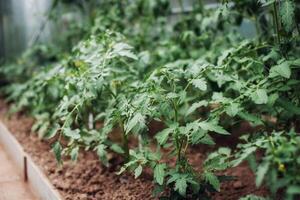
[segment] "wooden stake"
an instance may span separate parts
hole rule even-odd
[[[27,158],[28,157],[24,156],[24,161],[23,165],[24,163],[23,167],[24,165],[23,169],[24,171],[23,170],[24,176],[24,182],[27,182],[28,181],[28,177],[27,162]]]

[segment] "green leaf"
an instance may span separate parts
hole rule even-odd
[[[259,0],[259,1],[262,5],[263,7],[273,4],[275,1],[276,0]]]
[[[300,58],[296,59],[292,61],[291,60],[291,65],[298,67],[300,66]]]
[[[62,147],[60,143],[59,142],[58,140],[57,143],[56,141],[52,147],[52,150],[54,153],[56,159],[59,164],[63,163],[62,162],[61,156],[62,154]]]
[[[293,195],[298,194],[300,194],[300,186],[298,185],[291,185],[289,186],[288,186],[287,190],[287,194]]]
[[[45,138],[46,139],[50,139],[54,137],[57,133],[60,128],[60,125],[56,123],[57,124],[53,124],[55,125],[50,129],[50,131],[46,132],[48,133],[44,136]]]
[[[45,136],[47,133],[47,131],[49,127],[49,122],[45,122],[39,127],[38,134],[40,138],[46,137]]]
[[[71,160],[73,161],[77,161],[79,149],[79,146],[74,147],[76,148],[72,148],[71,153],[70,151]]]
[[[111,145],[110,148],[111,150],[115,152],[120,154],[124,154],[125,153],[121,146],[117,144],[115,144],[115,143]]]
[[[205,134],[204,138],[203,138],[198,142],[200,143],[210,145],[215,145],[215,143],[213,139],[209,134]]]
[[[252,195],[248,195],[245,197],[243,197],[238,200],[268,200],[270,199],[258,196]]]
[[[280,5],[280,13],[281,19],[284,29],[288,32],[292,31],[295,17],[295,5],[293,1],[289,0],[284,0]]]
[[[197,144],[201,142],[202,140],[203,139],[204,139],[207,134],[207,131],[203,130],[204,129],[200,129],[196,131],[194,131],[192,132],[191,137],[191,143],[193,144]]]
[[[190,106],[185,115],[187,116],[192,113],[198,108],[202,106],[207,106],[208,104],[209,103],[205,100],[202,100],[202,101],[194,103]]]
[[[226,135],[230,135],[230,133],[228,132],[223,128],[222,127],[215,124],[211,122],[207,121],[201,121],[203,122],[199,122],[199,126],[204,130],[208,131],[212,131],[220,134]]]
[[[133,118],[129,119],[131,120],[126,124],[125,125],[125,133],[128,134],[133,128],[137,127],[139,131],[141,128],[145,127],[145,121],[144,116],[140,113],[136,113]]]
[[[79,129],[71,130],[70,128],[67,128],[63,129],[63,131],[64,135],[71,138],[72,139],[76,139],[74,140],[79,139],[80,139],[81,135],[80,137],[80,131]]]
[[[162,132],[157,133],[155,137],[157,141],[160,145],[162,145],[166,143],[171,132],[175,131],[174,130],[173,128],[167,128],[161,131]]]
[[[282,97],[277,100],[278,105],[279,105],[287,111],[291,113],[296,115],[300,115],[300,107],[299,107],[295,105],[288,99]]]
[[[253,93],[252,93],[251,97],[253,102],[257,104],[266,104],[268,101],[268,97],[267,93],[265,89],[259,89],[257,90]]]
[[[237,159],[233,161],[233,167],[235,167],[245,160],[245,159],[249,158],[247,157],[249,156],[257,150],[257,147],[253,146],[250,146],[250,147],[243,149],[243,151],[238,155]]]
[[[227,108],[226,106],[226,110],[225,110],[228,115],[232,117],[236,116],[240,109],[239,106],[241,106],[237,103],[231,103]]]
[[[187,185],[187,181],[184,177],[180,177],[182,178],[177,179],[175,183],[175,191],[178,191],[180,195],[185,196],[186,194]]]
[[[126,57],[136,60],[139,58],[131,51],[133,48],[133,47],[125,43],[119,42],[121,43],[117,43],[112,47],[114,48],[113,53],[116,54],[117,54],[123,57]]]
[[[205,180],[211,185],[212,185],[215,190],[220,191],[220,182],[217,177],[217,175],[216,177],[213,173],[209,172],[205,172],[207,173],[204,173]]]
[[[245,120],[247,120],[247,121],[252,123],[254,125],[261,125],[263,124],[262,120],[258,117],[249,113],[245,112],[240,112],[239,111],[238,116]]]
[[[203,78],[199,79],[194,79],[192,80],[192,84],[197,88],[203,91],[206,91],[207,89],[207,83],[205,79]]]
[[[290,63],[291,62],[285,61],[280,64],[275,66],[270,69],[270,75],[269,75],[272,79],[272,77],[281,76],[285,78],[290,78],[291,74]]]
[[[138,178],[141,174],[143,169],[141,165],[140,165],[134,170],[135,178]]]
[[[103,144],[99,144],[96,148],[97,152],[97,154],[99,157],[102,163],[106,166],[108,166],[107,152],[106,151],[107,146]]]
[[[166,165],[167,164],[157,164],[154,169],[154,177],[155,181],[160,185],[163,185],[165,175]]]
[[[270,163],[268,162],[264,162],[258,166],[256,174],[256,186],[259,187],[261,186],[265,176],[267,173],[269,169]]]

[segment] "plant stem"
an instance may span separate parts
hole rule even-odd
[[[123,123],[121,122],[120,121],[120,126],[122,130],[123,138],[123,147],[125,154],[125,162],[128,162],[129,160],[129,149],[128,136],[125,132]]]
[[[199,11],[202,13],[203,13],[204,7],[203,0],[198,0]]]
[[[126,135],[123,131],[123,140],[124,138],[123,142],[123,146],[125,153],[125,158],[126,162],[129,161],[129,149],[128,138],[127,133]]]
[[[275,30],[277,37],[277,42],[279,45],[280,41],[279,26],[278,13],[277,4],[276,6],[277,2],[278,1],[274,1],[273,6],[273,15],[275,26]]]

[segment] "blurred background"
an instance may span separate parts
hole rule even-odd
[[[1,58],[10,58],[21,54],[27,47],[32,45],[35,40],[45,41],[51,39],[51,25],[49,20],[47,20],[47,15],[52,4],[52,0],[0,0],[0,54]]]
[[[63,40],[56,36],[64,37],[65,30],[71,31],[69,29],[82,27],[85,15],[84,12],[88,12],[89,7],[84,4],[91,4],[89,0],[12,0],[0,0],[0,60],[12,59],[22,54],[27,48],[32,46],[37,43],[53,43],[62,41]],[[172,18],[173,20],[184,11],[185,12],[189,12],[193,9],[192,5],[198,0],[185,0],[181,1],[184,6],[180,5],[180,1],[176,0],[170,0],[171,9],[173,17]],[[217,0],[207,0],[203,3],[211,5],[215,4]],[[101,10],[101,0],[94,0],[95,4],[98,5]],[[66,4],[59,4],[60,1]]]

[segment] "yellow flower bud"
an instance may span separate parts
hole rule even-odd
[[[281,172],[285,172],[286,168],[285,170],[285,165],[281,163],[278,165],[278,170]]]

